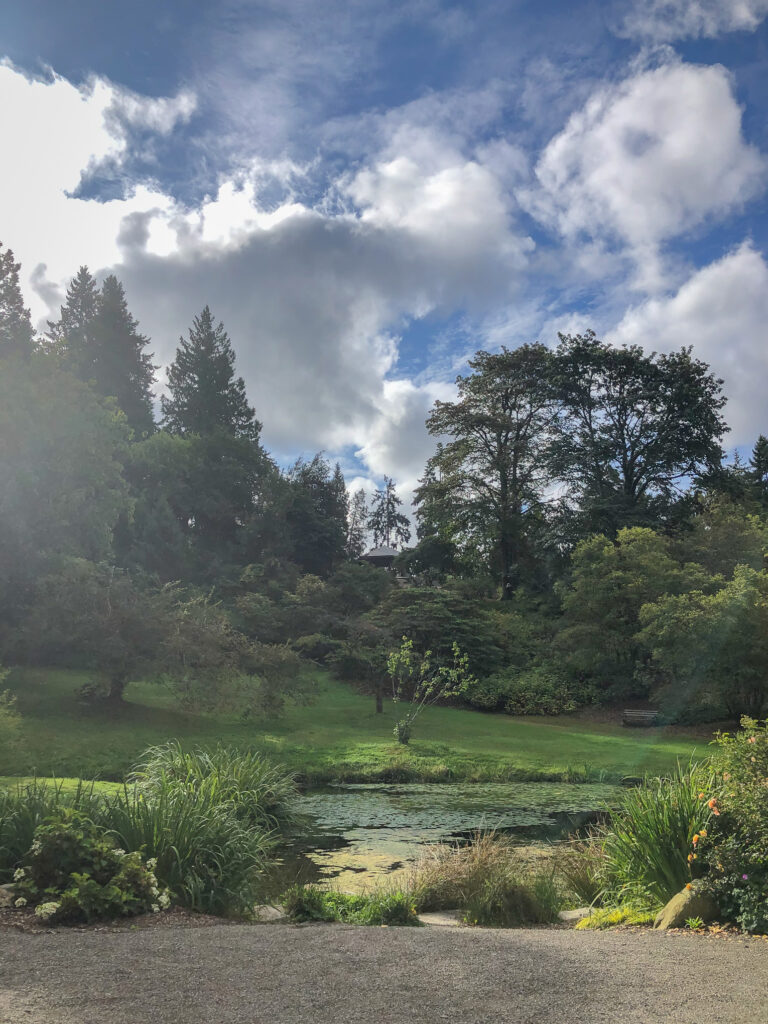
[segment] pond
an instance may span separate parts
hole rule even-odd
[[[276,888],[296,880],[333,884],[343,890],[358,891],[385,879],[395,879],[407,870],[427,843],[466,841],[477,829],[495,829],[507,833],[522,846],[537,847],[564,838],[575,829],[595,820],[599,811],[615,805],[622,789],[606,784],[523,783],[490,783],[486,784],[345,784],[311,791],[299,797],[298,808],[303,818],[301,828],[288,837],[274,882]]]

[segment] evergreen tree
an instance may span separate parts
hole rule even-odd
[[[25,308],[19,282],[20,263],[14,262],[13,250],[7,249],[3,252],[0,242],[0,357],[14,355],[28,356],[33,350],[33,332],[29,309]]]
[[[169,396],[161,399],[164,424],[171,433],[183,435],[194,434],[205,436],[218,431],[257,442],[262,425],[256,420],[254,408],[248,405],[243,377],[235,377],[235,354],[228,336],[221,322],[215,324],[210,309],[206,306],[190,328],[188,341],[181,338],[174,360],[168,370],[168,384]]]
[[[750,461],[750,475],[756,500],[765,508],[768,507],[768,438],[761,434],[755,443]]]
[[[357,559],[364,553],[366,545],[368,513],[365,491],[361,488],[353,496],[350,504],[347,530],[346,549],[348,557],[352,559]]]
[[[152,386],[155,380],[151,354],[144,352],[149,340],[138,332],[138,323],[128,310],[123,287],[113,274],[104,279],[92,324],[93,337],[92,354],[80,372],[94,382],[97,391],[102,395],[115,397],[119,407],[125,414],[129,424],[138,435],[151,433],[155,427],[152,409]]]
[[[383,488],[376,491],[373,498],[368,522],[368,526],[373,534],[374,546],[396,547],[398,543],[407,544],[410,539],[410,527],[408,518],[397,510],[403,503],[397,494],[392,478],[384,477],[385,484]]]
[[[292,560],[305,572],[323,577],[330,575],[344,558],[347,527],[347,500],[344,480],[339,465],[331,475],[329,463],[318,453],[309,463],[300,458],[288,473],[293,493],[286,517],[292,533]]]
[[[67,289],[66,301],[61,307],[59,321],[49,323],[49,348],[60,357],[63,366],[84,380],[95,379],[96,350],[93,329],[99,302],[99,293],[96,281],[86,266],[81,266]]]

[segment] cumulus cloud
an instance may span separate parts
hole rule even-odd
[[[725,391],[729,399],[725,412],[733,432],[728,438],[736,444],[751,444],[759,432],[768,432],[764,382],[768,379],[768,348],[764,339],[768,318],[768,266],[764,257],[748,241],[719,260],[695,272],[674,294],[649,300],[630,309],[607,338],[614,344],[640,344],[647,349],[667,351],[693,344],[695,354],[709,363],[715,372],[725,380]]]
[[[126,156],[130,127],[166,133],[192,113],[193,101],[188,93],[172,98],[147,99],[126,91],[101,78],[93,78],[81,89],[52,72],[46,78],[31,78],[6,62],[0,64],[0,136],[4,141],[0,214],[4,243],[12,248],[29,271],[44,261],[45,271],[37,270],[31,282],[38,298],[32,309],[38,315],[44,314],[55,284],[74,272],[77,263],[86,259],[94,265],[106,265],[120,258],[118,239],[124,218],[138,212],[171,210],[172,201],[158,189],[139,184],[129,196],[103,202],[75,197],[84,180],[106,164],[118,164]],[[30,202],[21,202],[19,197],[30,197]]]
[[[754,31],[768,13],[768,0],[630,0],[631,6],[617,30],[618,35],[656,42],[668,42],[685,38],[716,37],[722,34],[737,31]]]
[[[664,242],[708,220],[714,220],[737,208],[763,189],[768,165],[764,156],[742,136],[740,111],[728,72],[721,66],[697,66],[676,62],[639,73],[617,84],[600,87],[545,148],[535,169],[539,187],[521,194],[531,212],[572,242],[593,241],[626,247],[638,266],[638,283],[651,290],[660,286],[663,277],[659,254]]]
[[[444,132],[420,119],[392,118],[377,151],[361,160],[355,173],[339,176],[327,194],[313,203],[302,196],[302,182],[312,169],[283,158],[252,158],[194,207],[184,207],[158,186],[138,184],[123,197],[99,202],[80,187],[103,167],[119,168],[130,159],[132,143],[168,133],[195,111],[190,94],[158,99],[137,96],[96,77],[81,89],[55,74],[34,80],[8,65],[0,67],[0,127],[14,161],[3,164],[0,206],[3,239],[23,262],[38,320],[55,314],[68,280],[82,262],[99,274],[114,270],[125,284],[129,305],[152,342],[157,362],[168,364],[180,337],[205,302],[228,328],[269,445],[288,460],[302,450],[355,451],[371,476],[390,475],[406,486],[415,482],[431,449],[423,418],[442,385],[400,379],[397,370],[399,335],[411,319],[510,297],[533,243],[515,226],[513,205],[502,181],[519,165],[519,155],[503,142],[465,150],[455,132]],[[34,194],[35,218],[17,198]]]

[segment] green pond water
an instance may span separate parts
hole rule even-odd
[[[356,891],[387,878],[395,879],[411,865],[426,844],[465,841],[478,829],[502,830],[525,847],[541,846],[566,837],[571,832],[595,819],[598,813],[616,805],[622,789],[608,784],[523,783],[491,783],[487,784],[351,784],[334,786],[308,792],[298,799],[298,809],[303,819],[301,828],[288,837],[274,886],[295,880],[329,883],[343,889]]]

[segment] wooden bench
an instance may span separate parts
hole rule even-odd
[[[629,727],[651,727],[658,724],[658,720],[659,712],[655,710],[642,710],[624,709],[622,717],[622,725]]]

